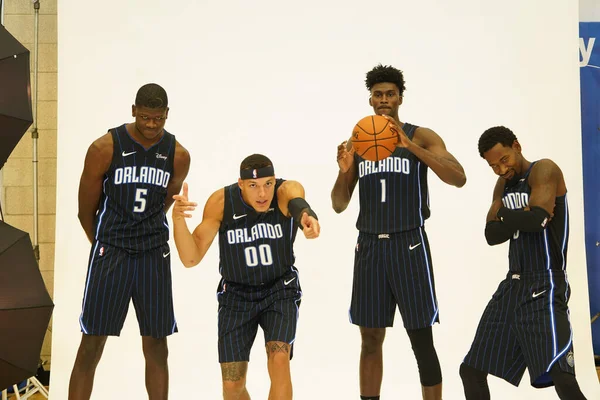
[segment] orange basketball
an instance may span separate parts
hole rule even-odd
[[[377,161],[389,157],[395,150],[399,139],[398,132],[390,127],[390,122],[384,117],[377,115],[372,115],[362,119],[355,125],[352,135],[352,144],[357,154],[366,160]]]

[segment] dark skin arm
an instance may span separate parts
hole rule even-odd
[[[515,232],[515,231],[500,221],[496,215],[498,211],[503,205],[502,198],[506,181],[501,176],[498,180],[494,189],[493,197],[493,201],[486,219],[485,234],[486,240],[491,247],[505,242],[511,238]]]
[[[531,188],[531,194],[529,200],[529,207],[537,206],[542,208],[548,212],[552,217],[555,205],[555,197],[566,195],[566,186],[562,172],[558,166],[552,160],[546,159],[542,159],[535,164],[531,171],[528,181]]]
[[[189,171],[190,163],[190,153],[178,142],[176,142],[176,146],[174,158],[174,172],[167,186],[167,194],[165,201],[164,211],[166,213],[175,200],[174,200],[173,196],[179,194],[182,188],[182,186]]]
[[[391,128],[395,129],[399,135],[399,141],[397,146],[405,148],[411,152],[429,167],[443,182],[460,188],[466,184],[466,176],[463,168],[453,155],[447,151],[445,144],[441,137],[431,129],[421,127],[417,128],[411,141],[401,128],[402,124],[387,115],[382,116],[391,121]]]
[[[496,183],[493,193],[493,201],[486,218],[486,223],[492,221],[500,221],[496,216],[498,211],[503,205],[502,200],[502,196],[506,182],[505,178],[499,177]]]
[[[351,143],[351,139],[338,145],[337,157],[339,172],[331,193],[332,207],[336,213],[341,213],[346,209],[351,199],[354,190],[358,181],[358,172],[356,163],[354,161],[354,149]]]
[[[522,210],[510,211],[514,213],[512,218],[519,218],[517,220],[526,224],[522,227],[526,232],[533,231],[538,231],[539,227],[531,230],[530,223],[524,219],[534,217],[530,210],[531,207],[539,207],[544,209],[548,214],[552,215],[555,205],[555,197],[566,194],[566,187],[562,173],[557,165],[550,160],[540,160],[533,168],[529,177],[528,182],[531,188],[531,194],[529,200],[529,205]],[[503,207],[502,198],[503,193],[506,182],[503,178],[499,178],[495,187],[493,202],[486,219],[486,238],[489,244],[493,245],[501,243],[509,239],[512,234],[516,231],[515,222],[500,222],[497,216],[499,210]]]
[[[95,234],[94,229],[94,223],[102,191],[102,186],[105,174],[109,169],[113,154],[113,142],[111,134],[107,133],[92,143],[88,149],[85,159],[84,166],[80,181],[78,199],[79,206],[78,217],[89,241],[93,242]]]

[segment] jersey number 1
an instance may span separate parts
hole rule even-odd
[[[384,179],[380,179],[381,187],[381,202],[386,202],[386,180]]]

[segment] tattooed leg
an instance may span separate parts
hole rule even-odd
[[[268,400],[292,400],[292,387],[290,369],[290,359],[291,345],[283,342],[275,341],[271,341],[266,343],[266,348],[268,359],[268,369],[271,380],[271,388]]]
[[[224,400],[250,400],[250,397],[245,386],[246,380],[246,376],[248,365],[248,361],[238,362],[221,363],[222,378],[223,386],[223,396]]]

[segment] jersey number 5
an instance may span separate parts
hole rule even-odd
[[[270,245],[266,244],[258,245],[258,252],[257,247],[251,246],[245,248],[244,250],[246,261],[247,267],[254,267],[258,265],[260,260],[261,266],[267,266],[273,264],[273,259]]]
[[[135,201],[135,205],[133,210],[134,212],[141,213],[145,211],[146,205],[146,198],[148,189],[143,188],[139,188],[136,190]]]

